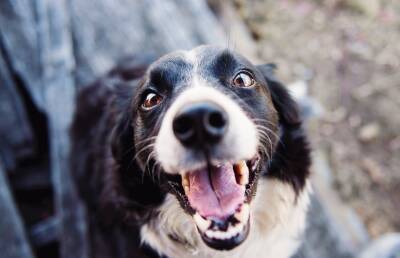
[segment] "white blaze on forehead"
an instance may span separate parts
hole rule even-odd
[[[221,49],[221,50],[223,49],[216,46],[211,47],[206,45],[202,45],[188,51],[184,51],[184,54],[188,61],[189,61],[194,64],[198,62],[200,58],[198,57],[200,56],[202,52],[206,51],[208,49]]]
[[[180,172],[197,169],[205,165],[198,162],[194,162],[190,152],[177,140],[174,134],[172,125],[175,116],[184,106],[200,102],[211,102],[221,107],[226,113],[228,117],[228,128],[226,133],[221,142],[215,148],[216,157],[211,157],[211,159],[217,159],[220,161],[228,161],[233,162],[245,159],[250,159],[256,154],[258,142],[257,133],[254,123],[250,119],[236,102],[215,88],[209,87],[205,81],[200,80],[198,76],[193,76],[191,86],[179,95],[167,111],[164,118],[158,135],[156,141],[155,149],[156,153],[156,158],[166,172],[175,174]]]
[[[184,53],[185,57],[189,63],[194,64],[196,64],[198,60],[197,57],[197,53],[196,49],[192,49],[194,50],[186,51]]]
[[[221,51],[224,49],[217,46],[215,46],[211,47],[207,45],[203,45],[188,51],[182,51],[183,56],[187,62],[193,65],[193,74],[195,77],[198,72],[198,68],[200,63],[202,59],[207,58],[211,58],[215,56],[216,55],[210,55],[209,52],[212,51],[217,51],[217,50]]]

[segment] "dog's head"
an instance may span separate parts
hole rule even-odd
[[[256,194],[257,183],[259,176],[268,172],[280,138],[280,127],[286,123],[299,124],[296,108],[285,91],[268,82],[266,74],[273,70],[272,66],[255,66],[243,57],[231,51],[211,46],[202,46],[190,51],[180,51],[164,56],[151,65],[136,88],[131,103],[131,121],[136,161],[143,173],[150,173],[164,185],[165,189],[176,196],[185,212],[191,215],[201,237],[206,244],[214,249],[225,250],[234,248],[245,240],[250,228],[250,212],[252,199]]]

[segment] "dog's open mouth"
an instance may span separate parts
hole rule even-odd
[[[251,193],[251,187],[253,183],[259,159],[258,157],[247,161],[243,160],[235,163],[223,163],[216,165],[209,165],[206,167],[191,171],[184,171],[182,178],[182,185],[186,196],[191,207],[195,212],[193,216],[195,223],[204,242],[212,248],[223,250],[228,250],[233,248],[240,244],[248,235],[250,224],[250,202],[251,196],[247,196]]]

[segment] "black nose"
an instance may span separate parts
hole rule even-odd
[[[222,138],[228,125],[227,116],[223,109],[216,105],[211,103],[197,103],[184,107],[175,117],[173,123],[173,130],[176,137],[181,143],[187,147],[194,147],[192,148],[208,146],[219,142]]]

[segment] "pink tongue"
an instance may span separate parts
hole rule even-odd
[[[213,167],[210,176],[206,168],[190,172],[189,177],[190,191],[189,189],[188,198],[191,206],[195,209],[204,217],[213,217],[221,219],[224,219],[233,214],[238,206],[244,201],[244,187],[237,184],[236,181],[232,165],[227,164],[220,167]]]

